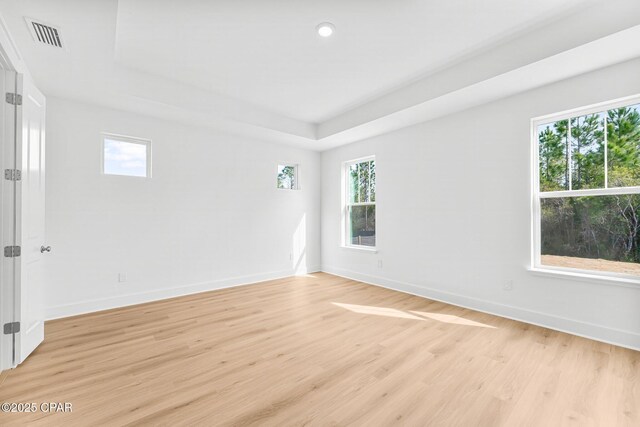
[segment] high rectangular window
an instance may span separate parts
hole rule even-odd
[[[293,190],[298,189],[298,165],[278,165],[277,172],[277,188],[282,189],[289,189]]]
[[[376,247],[376,165],[374,156],[367,158],[346,162],[344,168],[346,186],[345,193],[346,197],[345,204],[345,246],[351,246]]]
[[[636,98],[587,109],[578,113],[555,116],[550,119],[534,120],[533,125],[536,164],[534,180],[534,266],[569,271],[579,271],[614,277],[640,276],[640,99]]]
[[[103,134],[103,173],[107,175],[117,175],[139,177],[151,177],[151,141],[137,138],[108,134]]]

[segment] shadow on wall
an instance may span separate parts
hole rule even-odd
[[[293,235],[292,250],[292,267],[296,275],[306,274],[308,272],[306,254],[306,212],[300,220]]]

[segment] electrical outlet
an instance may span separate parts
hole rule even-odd
[[[382,268],[383,267],[383,263],[382,260],[378,260],[377,262],[377,266],[378,268]]]
[[[127,277],[126,273],[119,273],[118,276],[118,282],[123,283],[127,281]]]
[[[509,280],[505,282],[503,286],[503,289],[509,291],[513,290],[513,281],[511,280]]]

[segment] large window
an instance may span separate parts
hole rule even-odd
[[[345,246],[376,247],[376,171],[375,158],[369,157],[345,163],[346,200],[345,207]]]
[[[110,134],[103,134],[103,173],[107,175],[118,175],[140,177],[151,177],[151,141],[143,139]]]
[[[575,114],[557,116],[544,120],[534,120],[533,125],[537,171],[534,179],[534,266],[569,271],[580,270],[599,275],[639,278],[640,274],[640,98],[584,110]]]

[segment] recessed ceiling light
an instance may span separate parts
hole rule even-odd
[[[324,22],[319,24],[316,28],[318,33],[321,37],[328,37],[332,35],[335,31],[335,27],[332,23],[326,22]]]

